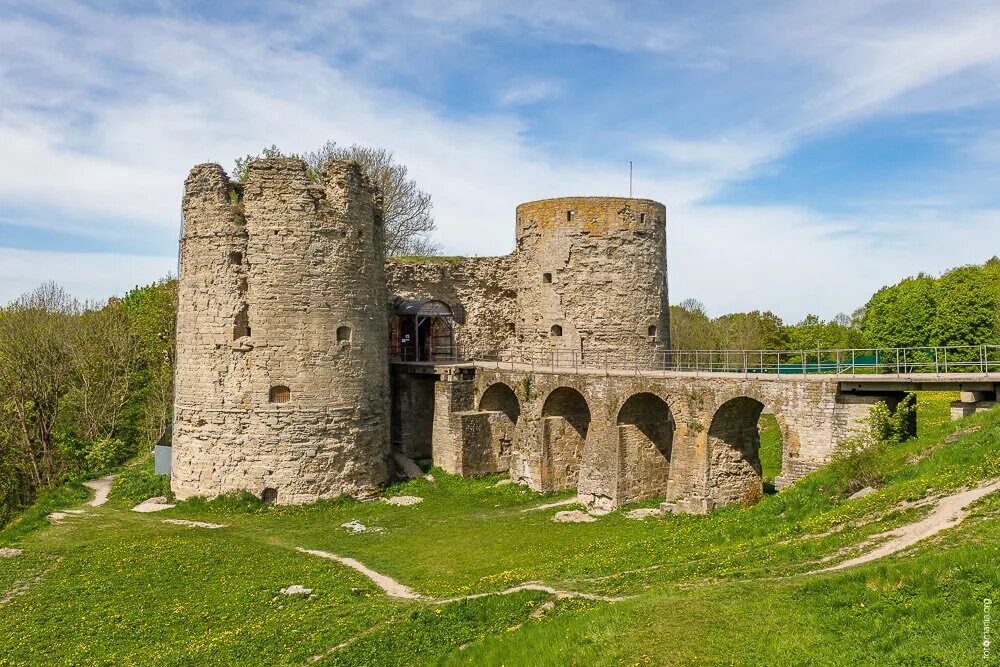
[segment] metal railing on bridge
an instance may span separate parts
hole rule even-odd
[[[456,354],[452,361],[467,361],[496,364],[501,367],[553,368],[582,370],[679,372],[696,374],[711,373],[802,375],[820,374],[843,375],[975,374],[1000,373],[1000,345],[934,347],[791,350],[659,350],[628,352],[589,353],[573,350],[526,348],[487,353],[472,354],[463,359]]]

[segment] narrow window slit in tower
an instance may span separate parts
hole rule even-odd
[[[349,343],[351,339],[352,332],[349,326],[344,325],[339,327],[336,332],[337,340],[339,342],[345,342]]]
[[[236,315],[234,320],[233,331],[233,341],[243,337],[251,335],[251,329],[249,325],[248,307],[247,305],[243,305]]]
[[[552,282],[552,274],[547,272],[543,274],[543,283],[547,284],[551,284]]]
[[[552,325],[550,332],[551,336],[556,337],[561,337],[563,334],[563,328],[559,325]]]
[[[269,393],[269,403],[286,403],[290,401],[290,391],[289,387],[282,385],[278,385],[270,388]]]
[[[640,213],[640,224],[645,224],[645,217],[646,219],[645,213]]]
[[[567,221],[572,221],[574,216],[574,212],[572,210],[568,210],[566,213],[566,217]]]
[[[242,257],[243,257],[241,252],[230,252],[229,255],[229,263],[232,265],[238,265],[242,264]]]
[[[650,325],[648,328],[648,336],[651,337],[655,337],[656,335],[656,331],[657,329],[655,325]]]

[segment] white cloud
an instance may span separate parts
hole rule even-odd
[[[520,80],[510,84],[499,96],[499,104],[506,106],[533,104],[554,97],[562,91],[562,87],[558,82],[550,80]]]
[[[117,15],[66,2],[54,6],[71,28],[16,17],[0,23],[4,57],[0,67],[0,206],[33,207],[49,229],[70,229],[74,216],[106,217],[105,229],[73,230],[99,236],[153,235],[164,238],[163,257],[46,253],[0,249],[0,302],[54,278],[83,297],[98,297],[155,279],[171,267],[183,179],[196,162],[217,161],[230,169],[233,158],[274,143],[289,151],[311,150],[329,139],[390,147],[434,199],[440,238],[450,253],[500,254],[513,247],[514,206],[524,200],[569,194],[621,194],[628,188],[625,167],[564,157],[556,147],[533,144],[518,113],[522,106],[558,95],[568,84],[527,72],[499,95],[500,113],[471,116],[446,114],[436,103],[379,83],[392,77],[370,77],[374,66],[428,71],[427,61],[485,31],[526,29],[531,38],[653,55],[667,63],[718,63],[716,77],[731,73],[732,115],[708,120],[699,136],[677,136],[669,127],[635,142],[651,159],[637,167],[636,192],[668,205],[672,298],[699,297],[715,312],[767,307],[793,320],[811,310],[827,316],[859,305],[876,287],[920,270],[939,271],[955,264],[982,259],[1000,244],[994,213],[952,212],[939,199],[918,219],[907,218],[921,202],[905,201],[889,216],[886,202],[874,203],[868,219],[839,219],[801,207],[717,207],[705,203],[722,185],[745,177],[780,158],[808,136],[846,121],[904,108],[926,110],[982,103],[998,92],[958,86],[963,95],[937,97],[925,91],[955,81],[955,74],[996,64],[996,7],[969,4],[957,13],[931,5],[903,20],[886,20],[878,13],[898,11],[900,3],[785,4],[750,15],[746,9],[681,19],[597,0],[580,3],[421,2],[396,12],[368,2],[287,6],[297,23],[278,28],[239,22],[210,25],[191,19]],[[321,54],[301,47],[303,39],[320,39],[330,50]],[[349,67],[338,57],[347,51],[364,66]]]
[[[20,250],[0,247],[0,304],[5,304],[28,292],[44,282],[53,281],[65,288],[72,295],[82,300],[102,302],[114,295],[120,296],[136,285],[144,285],[169,274],[176,274],[176,256],[143,256],[105,253],[81,253]]]

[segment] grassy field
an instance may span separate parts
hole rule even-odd
[[[915,520],[928,510],[903,503],[1000,476],[1000,414],[987,413],[952,423],[947,416],[948,395],[926,394],[919,402],[920,437],[881,453],[885,482],[876,492],[854,501],[846,498],[853,469],[838,462],[748,509],[728,508],[704,517],[678,515],[633,522],[617,511],[591,524],[554,524],[549,519],[558,510],[522,511],[569,494],[541,496],[513,485],[493,486],[499,478],[464,480],[434,470],[434,482],[419,478],[386,491],[425,498],[411,508],[342,500],[302,508],[266,507],[250,497],[186,502],[158,515],[127,511],[140,498],[163,490],[146,465],[130,469],[116,484],[110,503],[97,509],[83,505],[79,489],[65,490],[0,534],[0,545],[24,549],[21,557],[0,559],[0,600],[17,589],[20,593],[0,606],[5,622],[0,629],[0,664],[297,664],[364,665],[455,664],[557,665],[686,664],[914,664],[982,664],[983,598],[1000,598],[999,495],[982,500],[963,524],[894,557],[838,572],[813,574],[828,563],[853,556],[866,538]],[[526,581],[541,581],[560,589],[623,598],[619,603],[561,598],[536,590],[444,604],[388,598],[368,579],[341,564],[296,551],[297,547],[323,550],[356,559],[429,597],[439,599],[501,590]],[[50,527],[43,514],[59,506],[83,507],[87,512]],[[216,531],[165,524],[168,517],[226,524]],[[314,589],[311,598],[288,598],[278,592],[293,583]],[[382,531],[354,534],[340,526],[352,519]],[[962,436],[949,444],[944,437],[957,431]]]

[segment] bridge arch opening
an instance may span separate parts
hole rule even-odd
[[[764,494],[770,494],[776,492],[776,480],[782,473],[785,445],[781,427],[774,412],[765,407],[758,420],[758,430],[760,439],[759,456],[761,463]]]
[[[591,420],[591,413],[585,398],[577,390],[567,387],[559,387],[548,395],[542,409],[542,426],[541,430],[543,459],[542,472],[543,489],[552,490],[560,490],[573,488],[577,486],[584,447]]]
[[[480,398],[479,407],[480,412],[499,412],[505,414],[513,424],[517,423],[521,413],[519,401],[515,393],[507,384],[500,382],[489,386]]]
[[[653,393],[643,392],[632,396],[624,403],[617,416],[617,425],[621,467],[619,487],[623,504],[645,499],[665,496],[670,470],[675,423],[671,410],[663,399]]]
[[[708,480],[709,494],[715,501],[715,506],[719,507],[735,503],[753,503],[763,497],[766,482],[762,465],[761,416],[765,407],[759,400],[743,396],[728,400],[718,409],[712,419],[708,434]],[[765,450],[765,460],[774,453]],[[767,438],[772,438],[775,434],[770,432]],[[780,428],[776,434],[780,440]]]

